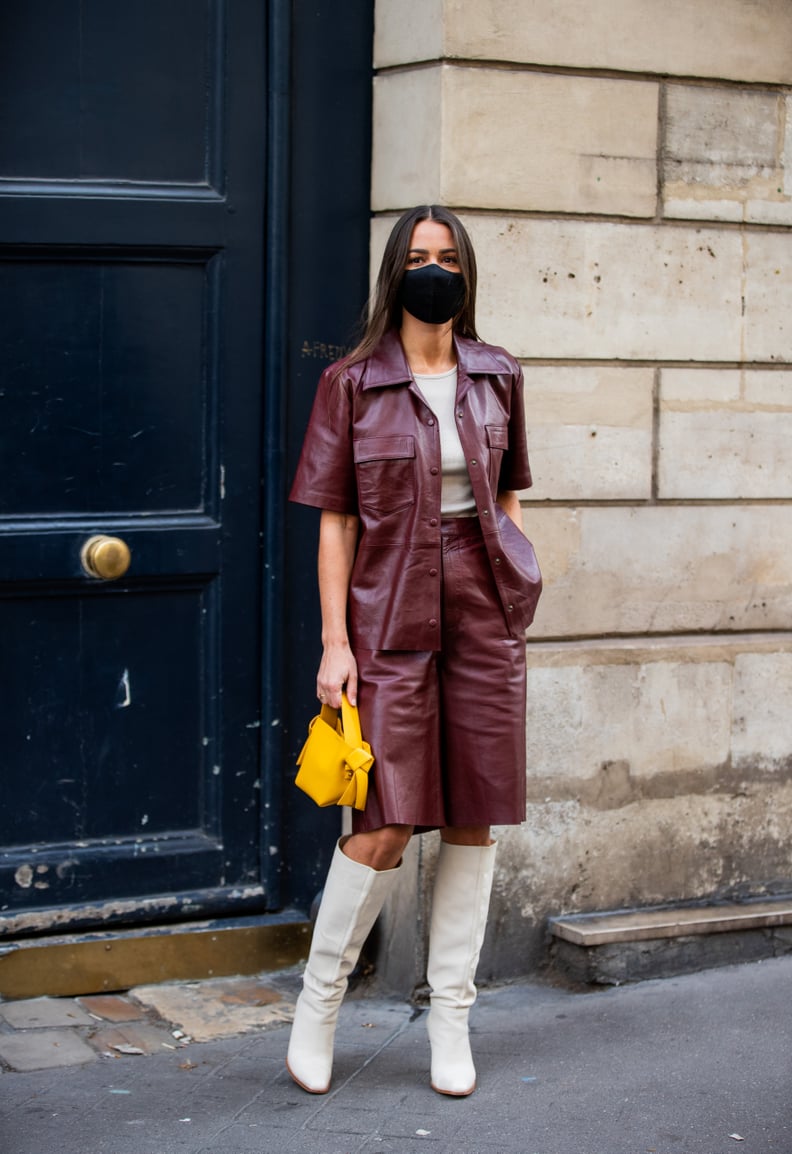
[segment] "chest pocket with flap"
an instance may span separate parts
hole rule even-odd
[[[362,438],[354,441],[353,448],[360,507],[380,515],[392,513],[415,503],[415,438],[410,435],[393,435]]]

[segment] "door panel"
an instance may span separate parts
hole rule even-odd
[[[255,0],[118,0],[4,0],[0,46],[0,451],[5,477],[0,493],[0,677],[4,695],[0,734],[4,763],[0,832],[0,919],[40,911],[27,928],[86,921],[84,907],[130,897],[143,906],[166,894],[174,917],[222,889],[226,907],[266,908],[259,839],[261,437],[266,75],[266,6]],[[107,583],[85,575],[80,550],[96,533],[122,537],[132,550],[128,573]]]
[[[201,184],[207,181],[210,167],[217,167],[215,125],[222,97],[220,86],[226,5],[198,0],[17,0],[4,0],[0,46],[0,133],[3,140],[0,175],[7,178],[71,181],[129,181],[153,183]]]
[[[204,420],[216,382],[205,379],[204,366],[214,363],[208,343],[213,321],[207,314],[209,261],[115,260],[85,251],[84,258],[3,261],[0,282],[0,345],[6,349],[0,393],[5,417],[0,433],[0,459],[14,462],[14,485],[0,491],[0,515],[112,513],[203,508],[206,473]]]
[[[10,753],[4,787],[20,801],[16,807],[4,807],[0,817],[0,838],[5,846],[24,845],[32,821],[41,823],[55,844],[121,837],[158,838],[171,829],[205,827],[204,804],[213,784],[210,778],[194,791],[190,770],[205,735],[199,642],[204,598],[199,590],[179,592],[125,592],[121,607],[118,595],[71,596],[6,600],[0,603],[0,629],[6,646],[27,657],[19,666],[19,676],[9,685],[0,726],[0,743]],[[29,765],[44,765],[50,759],[75,770],[71,776],[30,776]],[[141,650],[134,638],[152,634],[152,628],[160,639],[156,648]],[[163,766],[169,771],[165,784],[160,780]],[[134,793],[129,793],[128,781],[135,781]],[[171,693],[171,681],[178,685],[178,693]]]

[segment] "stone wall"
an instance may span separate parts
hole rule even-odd
[[[483,974],[505,976],[536,970],[546,957],[545,924],[550,914],[791,890],[792,751],[792,220],[792,5],[782,0],[464,0],[376,0],[372,262],[376,265],[395,213],[416,203],[440,201],[459,211],[473,235],[480,264],[479,328],[484,338],[507,347],[523,361],[535,487],[522,494],[525,529],[536,545],[547,589],[528,639],[528,822],[502,832],[492,923],[483,958]],[[435,846],[426,838],[414,851],[415,895],[392,910],[388,940],[411,943],[411,958],[392,950],[391,973],[402,986],[423,964],[422,926]]]

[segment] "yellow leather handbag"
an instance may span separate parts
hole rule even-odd
[[[340,711],[328,705],[323,705],[320,714],[309,723],[309,734],[297,761],[298,771],[295,784],[322,807],[335,804],[364,810],[368,789],[368,773],[374,761],[369,744],[362,739],[358,710],[350,704],[344,692]]]

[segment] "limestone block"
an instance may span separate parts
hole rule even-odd
[[[737,360],[741,357],[743,264],[742,237],[734,230],[676,228],[591,221],[556,221],[492,215],[465,218],[475,243],[479,267],[478,321],[481,334],[520,357],[558,359]],[[792,235],[779,246],[792,257]]]
[[[783,226],[792,226],[792,197],[788,195],[784,197],[776,196],[772,199],[765,199],[761,200],[751,199],[747,200],[744,206],[744,220],[750,223]],[[792,163],[792,154],[787,154],[791,157],[788,163]]]
[[[783,370],[753,370],[744,373],[741,379],[743,401],[753,408],[763,407],[774,408],[784,413],[792,406],[792,374]]]
[[[695,221],[706,220],[717,222],[741,222],[785,227],[792,225],[792,197],[780,194],[780,187],[775,187],[766,192],[766,199],[755,199],[752,195],[729,198],[726,193],[719,199],[700,199],[700,190],[688,189],[685,195],[668,196],[666,190],[663,198],[662,211],[665,218]]]
[[[495,216],[467,217],[476,247],[480,270],[478,318],[481,332],[523,358],[548,358],[749,361],[792,361],[792,233],[689,228],[588,221],[531,220]]]
[[[625,499],[646,500],[651,496],[652,470],[652,430],[654,371],[648,368],[528,366],[524,368],[528,435],[534,485],[524,496],[534,500]]]
[[[443,190],[450,202],[487,208],[655,216],[658,85],[649,83],[499,70],[448,68],[444,114]]]
[[[754,230],[745,234],[745,311],[744,360],[759,362],[786,361],[792,360],[792,234],[785,232],[762,232]]]
[[[657,778],[653,788],[673,791],[673,785],[658,779],[690,772],[706,772],[724,763],[729,757],[733,666],[725,662],[663,660],[629,663],[629,654],[625,655],[625,664],[575,665],[550,668],[534,667],[529,645],[527,756],[531,800],[559,800],[570,795],[596,808],[616,808],[636,801],[647,788],[639,779]]]
[[[420,60],[437,60],[445,54],[445,0],[375,0],[374,43],[374,66],[378,68]]]
[[[537,804],[574,800],[596,809],[616,808],[652,797],[674,796],[684,792],[742,788],[746,781],[773,780],[792,752],[792,732],[788,724],[788,704],[792,687],[792,634],[772,635],[745,634],[734,637],[689,637],[615,640],[610,642],[548,642],[528,646],[527,766],[530,799]]]
[[[792,615],[792,566],[788,544],[792,537],[792,505],[612,507],[586,506],[575,509],[532,505],[523,509],[524,530],[534,543],[546,585],[528,639],[687,632],[714,630],[786,629]]]
[[[440,66],[382,75],[375,80],[372,204],[378,210],[437,200],[483,208],[653,216],[656,208],[657,84],[479,68]]]
[[[792,375],[788,372],[752,372],[669,369],[661,372],[658,460],[658,497],[662,498],[755,499],[792,497]]]
[[[741,372],[736,370],[692,369],[665,369],[661,371],[660,382],[660,404],[681,408],[698,404],[704,407],[718,407],[741,400],[743,376]]]
[[[442,202],[442,147],[443,143],[442,120],[443,99],[442,82],[443,70],[438,68],[416,70],[375,78],[373,90],[372,185],[372,207],[376,210],[394,206],[404,208],[417,204]]]
[[[696,183],[709,180],[717,187],[741,183],[763,170],[775,168],[781,111],[781,99],[776,93],[742,88],[668,84],[665,95],[664,171],[679,179]]]
[[[785,83],[792,81],[792,9],[786,0],[663,0],[602,0],[594,5],[588,0],[494,0],[377,0],[375,19],[375,65],[380,68],[415,61],[452,57],[702,77]]]
[[[785,115],[785,101],[778,93],[745,89],[671,84],[666,87],[662,175],[663,212],[666,216],[723,220],[743,220],[761,223],[786,223],[792,219],[792,198],[784,192],[784,159],[781,145]]]
[[[727,89],[699,90],[699,92],[730,95],[729,107],[736,113],[729,126],[734,138],[729,163],[720,165],[711,157],[708,176],[706,163],[699,164],[699,182],[674,181],[672,173],[666,174],[661,194],[663,215],[668,218],[705,219],[716,221],[735,221],[787,227],[792,225],[792,98],[769,93],[731,92]],[[741,166],[736,146],[745,147],[745,156],[750,156],[753,145],[740,120],[741,100],[744,118],[747,109],[751,107],[762,147],[754,152],[756,170],[751,176],[744,170],[744,182],[713,184],[715,173],[737,175]],[[773,122],[776,128],[775,158],[769,163],[769,139]],[[708,107],[709,119],[717,119],[718,95],[706,98],[717,107]],[[677,136],[683,136],[681,119],[677,121]],[[681,99],[679,92],[672,88],[677,102]],[[763,125],[761,112],[763,108],[767,111]],[[678,161],[678,167],[684,167],[684,161]],[[721,123],[721,140],[725,135]]]
[[[713,199],[699,198],[698,193],[694,198],[688,189],[684,189],[684,194],[679,197],[669,195],[668,190],[663,189],[662,211],[665,218],[696,221],[694,220],[706,220],[716,222],[742,222],[745,218],[745,203],[737,199]]]
[[[733,757],[737,763],[779,770],[785,765],[788,771],[792,763],[792,727],[790,723],[790,704],[792,700],[792,652],[779,652],[768,656],[745,653],[739,656],[736,662],[736,675],[734,695],[734,722],[732,740]]]
[[[763,409],[785,413],[792,405],[792,373],[785,369],[714,370],[699,368],[663,369],[661,377],[661,403],[679,409],[730,406],[754,410]]]

